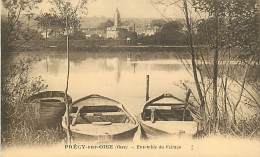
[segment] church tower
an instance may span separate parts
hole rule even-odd
[[[114,27],[116,27],[116,28],[120,26],[121,22],[120,15],[118,8],[117,7],[115,14],[114,19],[115,17],[114,22]]]

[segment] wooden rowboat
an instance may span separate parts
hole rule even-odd
[[[65,101],[65,96],[64,92],[60,91],[43,91],[45,92],[40,92],[31,96],[27,99],[27,101],[34,111],[34,115],[37,121],[38,127],[39,128],[53,128],[61,125],[62,119],[63,114],[64,116],[65,108],[65,104],[64,99]],[[72,100],[70,96],[68,96],[68,101],[71,105],[72,101]]]
[[[70,112],[70,126],[72,137],[74,141],[88,141],[105,142],[127,140],[132,140],[138,127],[138,123],[137,122],[132,115],[129,114],[122,104],[112,99],[103,96],[97,95],[90,95],[76,101],[72,103],[72,108]],[[65,130],[67,127],[66,121],[64,116],[62,125]]]
[[[139,118],[140,126],[141,124],[141,129],[142,137],[147,139],[156,138],[169,135],[184,136],[191,136],[196,134],[198,124],[195,122],[191,112],[187,107],[187,103],[184,101],[168,93],[157,97],[145,103],[143,110]]]

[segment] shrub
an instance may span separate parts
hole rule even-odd
[[[46,89],[47,87],[43,80],[40,76],[36,77],[32,77],[28,74],[30,74],[31,64],[38,60],[30,58],[23,58],[18,61],[14,61],[14,60],[10,58],[2,63],[2,79],[1,84],[2,88],[1,105],[1,111],[2,117],[1,121],[2,125],[1,132],[2,130],[1,139],[2,146],[19,145],[46,144],[55,143],[61,138],[61,131],[57,130],[60,128],[54,129],[49,129],[37,130],[36,125],[37,121],[32,107],[25,101],[29,96],[38,92]]]

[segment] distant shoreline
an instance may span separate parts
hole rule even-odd
[[[186,52],[190,49],[188,45],[136,45],[116,44],[110,44],[112,45],[106,44],[99,44],[97,40],[97,42],[90,42],[86,40],[73,40],[71,41],[70,42],[69,48],[71,51],[82,52],[80,51],[95,52],[102,52],[106,51],[113,52],[123,52],[127,51],[136,52],[143,52],[147,51],[152,52],[156,52],[160,51],[165,52],[175,51],[182,52]],[[64,41],[48,41],[46,44],[43,40],[39,40],[37,41],[33,41],[26,44],[22,46],[16,48],[10,51],[11,52],[15,52],[34,51],[57,51],[57,52],[66,50],[66,46]],[[206,49],[209,47],[202,45],[200,46],[193,46],[197,49]]]

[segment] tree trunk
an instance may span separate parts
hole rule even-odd
[[[245,67],[244,75],[242,79],[241,89],[239,94],[239,98],[238,96],[237,101],[235,105],[234,104],[233,115],[233,123],[236,124],[236,111],[241,100],[243,96],[243,93],[245,89],[246,80],[247,78],[248,72],[250,68],[250,66],[254,58],[254,56],[252,56],[247,64],[246,69]]]
[[[218,10],[216,10],[215,15],[216,34],[215,35],[215,47],[213,63],[213,96],[212,102],[213,108],[212,120],[213,124],[213,130],[211,131],[215,132],[217,131],[218,115],[218,70],[219,52],[219,21]]]
[[[69,38],[68,23],[68,16],[66,16],[66,40],[67,48],[66,46],[67,62],[67,74],[66,83],[65,94],[66,110],[66,114],[65,114],[67,118],[66,117],[67,127],[67,133],[66,131],[67,137],[67,144],[71,144],[71,140],[70,125],[69,114],[70,108],[70,104],[68,103],[67,96],[68,89],[69,83],[70,66],[69,48]]]
[[[199,81],[198,77],[196,61],[196,57],[194,48],[193,43],[193,39],[191,23],[189,16],[188,8],[186,0],[183,0],[184,11],[186,22],[188,34],[188,42],[190,50],[192,65],[192,67],[193,75],[196,86],[197,91],[199,96],[200,102],[200,116],[202,117],[201,122],[201,126],[204,131],[205,128],[206,117],[205,110],[205,105],[204,96],[203,96]]]
[[[44,44],[45,48],[47,47],[47,43],[48,33],[48,28],[46,28],[45,31],[45,46]]]

